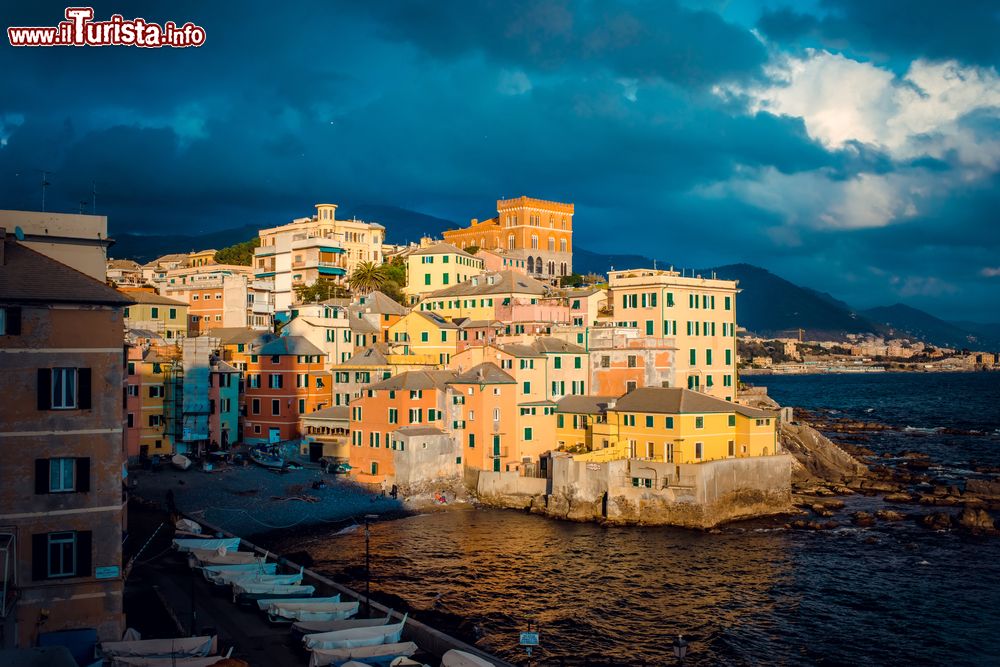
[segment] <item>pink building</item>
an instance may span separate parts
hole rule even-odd
[[[525,299],[516,299],[497,305],[495,311],[497,320],[507,323],[541,322],[557,324],[570,324],[572,315],[570,305],[564,298],[538,298],[529,300]]]

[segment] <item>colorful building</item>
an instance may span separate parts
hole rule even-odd
[[[772,455],[778,453],[776,414],[681,388],[647,387],[637,389],[608,404],[606,410],[606,419],[591,422],[592,449],[590,453],[575,456],[576,460],[599,461],[638,459],[679,464],[690,464],[721,459]]]
[[[346,405],[361,394],[362,390],[369,385],[405,372],[436,369],[438,365],[436,357],[424,355],[405,354],[402,344],[391,344],[379,343],[369,347],[360,349],[346,362],[334,365],[330,368],[334,381],[333,405]]]
[[[613,271],[609,273],[609,306],[613,308],[612,318],[617,325],[636,328],[647,337],[659,337],[672,339],[677,352],[673,359],[674,386],[700,391],[731,401],[736,395],[736,311],[737,282],[712,278],[682,276],[676,271],[638,269],[629,271]]]
[[[144,350],[142,360],[139,366],[139,407],[137,418],[139,428],[138,447],[138,457],[144,459],[155,455],[164,456],[172,456],[175,452],[172,432],[168,427],[169,416],[167,390],[173,367],[180,364],[180,353],[174,346],[154,346]]]
[[[5,232],[0,221],[0,390],[4,403],[0,415],[0,445],[4,451],[0,472],[0,549],[10,556],[1,563],[0,648],[27,648],[55,640],[55,632],[93,628],[100,640],[119,640],[124,630],[122,541],[125,507],[122,484],[126,442],[123,392],[126,368],[123,309],[131,303],[128,297],[103,283],[104,259],[93,262],[102,275],[98,280],[31,248]],[[104,247],[83,239],[77,255],[101,254]],[[59,243],[58,256],[73,256],[72,243]],[[47,242],[35,246],[46,250]]]
[[[458,338],[458,326],[453,322],[445,319],[433,313],[414,310],[402,318],[389,329],[390,342],[395,345],[400,345],[404,354],[411,354],[421,357],[428,357],[438,364],[447,365],[455,352]]]
[[[159,288],[160,295],[188,304],[187,336],[197,336],[218,328],[247,327],[250,323],[252,268],[243,266],[214,264],[215,263],[168,270]]]
[[[247,407],[243,429],[243,440],[249,442],[277,442],[297,439],[302,435],[300,421],[302,416],[332,405],[333,382],[330,373],[326,369],[324,352],[304,338],[296,336],[283,336],[271,340],[250,355],[245,372],[245,403]]]
[[[188,335],[188,305],[184,302],[157,294],[151,290],[126,288],[119,290],[134,303],[125,309],[125,324],[127,328],[144,330],[153,332],[167,340],[181,339]]]
[[[429,370],[405,372],[369,386],[351,404],[350,429],[351,433],[350,462],[353,478],[364,483],[380,482],[393,479],[396,473],[394,455],[398,441],[394,442],[393,432],[408,426],[431,427],[444,431],[454,409],[448,405],[448,381],[454,379],[455,372]]]
[[[456,375],[449,383],[453,389],[452,402],[456,407],[456,413],[451,426],[460,445],[464,466],[473,469],[499,472],[508,470],[519,462],[515,416],[517,412],[518,390],[516,379],[493,363],[487,362],[475,365]]]
[[[477,320],[500,320],[497,309],[515,304],[535,304],[549,292],[549,286],[531,277],[511,271],[504,271],[497,273],[488,273],[474,276],[460,284],[425,295],[417,307],[421,312],[430,312],[447,319],[466,318]]]
[[[523,251],[517,250],[508,251],[503,249],[495,249],[479,249],[475,252],[475,256],[483,261],[483,272],[495,273],[503,271],[512,271],[527,275],[527,253]]]
[[[240,383],[240,371],[224,361],[214,358],[211,362],[211,371],[209,385],[209,447],[211,451],[227,449],[238,441],[240,436],[239,423],[240,397],[239,393]]]
[[[572,274],[572,238],[574,205],[521,196],[517,198],[497,201],[497,216],[483,221],[472,219],[469,227],[443,232],[444,240],[460,248],[476,247],[489,250],[523,251],[526,256],[526,268],[528,275],[550,281]]]
[[[458,284],[483,271],[483,260],[468,253],[449,243],[433,243],[429,242],[406,254],[407,284],[404,290],[414,303],[425,295]]]
[[[318,303],[297,305],[292,312],[293,319],[281,330],[286,335],[304,337],[324,352],[328,363],[333,365],[345,362],[355,353],[354,336],[351,326],[351,317],[350,302],[346,299],[331,299]]]
[[[385,230],[382,225],[354,220],[338,220],[335,215],[337,204],[316,204],[316,213],[312,217],[296,219],[287,224],[259,231],[260,247],[255,249],[254,276],[255,303],[269,304],[279,319],[286,316],[296,300],[295,287],[311,285],[322,278],[342,284],[361,262],[381,263]]]
[[[594,449],[593,440],[594,424],[606,420],[606,412],[609,405],[613,405],[618,397],[614,396],[584,395],[586,396],[566,396],[558,401],[555,409],[556,419],[556,443],[559,450],[580,453],[590,452]]]

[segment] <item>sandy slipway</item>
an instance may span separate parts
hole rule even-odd
[[[278,474],[256,466],[222,468],[209,474],[193,468],[187,471],[167,469],[158,472],[130,471],[134,495],[165,507],[168,490],[172,490],[177,508],[183,513],[241,536],[248,537],[279,530],[362,522],[365,514],[398,515],[408,512],[403,502],[370,491],[339,476],[326,475],[316,469],[304,468]],[[325,482],[325,488],[314,489],[311,485],[318,480]]]

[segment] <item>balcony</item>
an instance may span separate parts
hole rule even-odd
[[[508,458],[508,449],[505,445],[500,447],[493,447],[488,451],[490,451],[489,456],[491,458]]]
[[[274,282],[271,280],[259,280],[255,280],[251,283],[251,287],[254,291],[265,292],[274,291]]]
[[[251,312],[255,314],[273,314],[274,310],[274,306],[269,302],[265,302],[255,301],[252,305]]]

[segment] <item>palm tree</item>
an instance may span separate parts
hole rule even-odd
[[[380,289],[384,286],[388,279],[383,266],[374,263],[370,261],[366,261],[359,264],[347,280],[348,284],[353,291],[360,294],[367,294]]]

